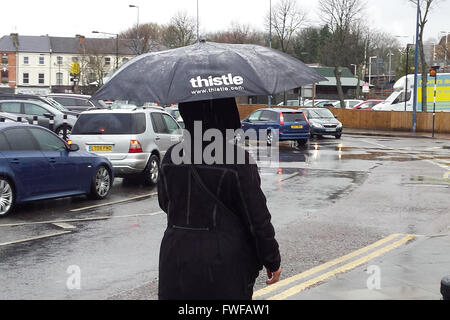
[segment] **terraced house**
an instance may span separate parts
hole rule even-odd
[[[103,84],[104,78],[115,70],[116,65],[121,65],[134,57],[133,40],[121,39],[117,43],[115,39],[95,38],[86,38],[80,35],[73,37],[27,36],[16,34],[11,34],[0,38],[1,74],[0,92],[39,94],[47,94],[51,92],[73,92],[76,84],[81,93]],[[80,67],[80,75],[74,78],[71,74],[71,63],[78,63]]]

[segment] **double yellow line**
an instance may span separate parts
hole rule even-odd
[[[357,250],[342,257],[333,260],[286,279],[280,281],[275,284],[254,292],[253,298],[263,297],[272,293],[277,290],[295,283],[308,277],[359,256],[365,254],[367,254],[357,259],[302,283],[294,285],[281,292],[265,298],[268,300],[283,300],[293,296],[308,288],[326,280],[327,279],[338,274],[346,272],[359,266],[366,262],[390,251],[414,239],[416,235],[393,234],[361,249]],[[400,239],[370,253],[368,252],[391,241],[401,236]]]

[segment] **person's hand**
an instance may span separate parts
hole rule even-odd
[[[267,286],[268,285],[271,285],[279,281],[282,270],[281,267],[280,267],[277,271],[273,272],[270,271],[266,268],[268,278],[270,279],[266,281]]]

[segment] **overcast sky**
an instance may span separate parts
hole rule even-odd
[[[197,0],[78,0],[74,1],[62,0],[22,0],[8,1],[4,0],[1,7],[0,35],[16,32],[23,35],[34,35],[73,36],[80,33],[91,38],[91,31],[95,30],[113,33],[121,32],[135,24],[137,19],[137,9],[129,8],[129,4],[134,4],[140,7],[140,23],[150,22],[167,23],[177,11],[187,11],[189,15],[196,16],[196,6]],[[269,9],[269,0],[199,0],[201,33],[226,29],[233,22],[248,24],[259,30],[264,30],[264,19]],[[411,42],[415,33],[415,10],[408,0],[367,0],[365,19],[369,25],[376,29],[400,36],[408,36],[408,38],[399,39],[402,43]],[[450,0],[440,0],[439,4],[431,14],[426,31],[425,39],[438,37],[440,31],[450,32]],[[316,25],[321,24],[318,8],[318,0],[298,0],[298,4],[307,11],[310,22]],[[272,0],[274,5],[278,0]]]

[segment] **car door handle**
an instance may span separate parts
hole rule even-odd
[[[15,158],[16,159],[12,159],[10,162],[14,164],[20,164],[20,160]]]
[[[162,139],[158,136],[154,139],[158,141]]]
[[[49,162],[54,163],[56,163],[56,158],[49,158]]]

